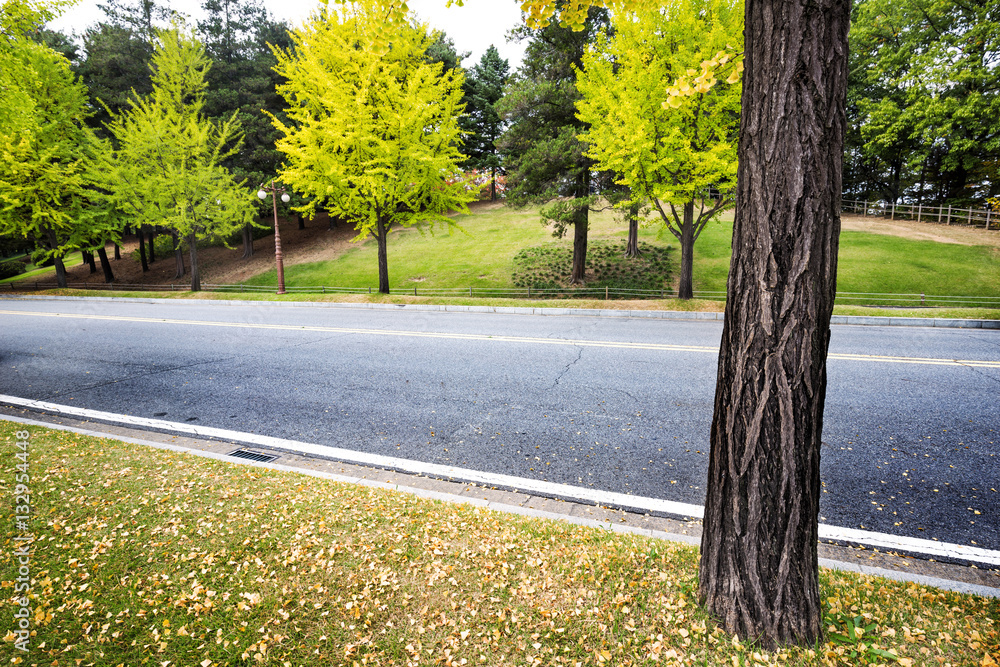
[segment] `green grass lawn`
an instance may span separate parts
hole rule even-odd
[[[500,207],[455,219],[462,230],[442,228],[422,233],[415,229],[398,230],[389,237],[388,256],[391,290],[410,291],[414,286],[431,288],[514,287],[515,255],[524,248],[562,248],[566,257],[572,239],[553,239],[549,229],[540,224],[537,209],[512,210]],[[894,236],[848,231],[841,233],[838,275],[838,292],[886,293],[1000,297],[1000,253],[988,247],[910,240]],[[286,284],[290,286],[321,285],[358,288],[377,286],[376,245],[371,238],[333,260],[286,267]],[[725,218],[708,224],[695,246],[694,282],[696,291],[725,292],[731,251],[732,213]],[[592,214],[590,236],[591,241],[622,241],[627,235],[623,224],[611,212]],[[671,246],[670,274],[675,276],[679,259],[677,240],[655,223],[640,230],[640,241],[662,247]],[[276,285],[274,270],[247,281],[254,285]]]
[[[482,287],[513,288],[514,256],[524,248],[550,245],[571,246],[571,239],[554,239],[549,228],[541,224],[538,210],[533,208],[520,210],[499,207],[455,218],[457,228],[437,227],[433,230],[399,229],[390,234],[387,247],[390,290],[406,290],[414,287],[453,288]],[[286,286],[321,285],[358,288],[378,287],[376,242],[371,237],[333,260],[284,267]],[[626,231],[610,212],[592,213],[590,238],[595,239],[625,239]],[[671,243],[665,238],[657,239],[657,229],[646,229],[640,233],[641,240],[663,247]],[[253,285],[277,285],[276,273],[273,269],[246,282]]]
[[[26,265],[26,272],[16,276],[0,280],[0,284],[20,281],[47,275],[51,272],[54,276],[55,270],[54,266],[38,268],[31,264]],[[67,269],[83,264],[82,258],[78,252],[64,260]]]
[[[431,665],[624,667],[630,665],[753,666],[918,665],[987,666],[1000,649],[1000,600],[940,591],[926,586],[820,569],[825,641],[821,645],[768,651],[726,634],[697,604],[697,548],[638,536],[423,499],[405,493],[337,483],[300,474],[263,469],[31,426],[25,465],[30,473],[32,547],[30,555],[30,654],[14,649],[14,575],[20,565],[9,540],[0,554],[7,626],[0,633],[7,664],[66,666],[196,666]],[[0,420],[0,449],[9,460],[8,473],[0,476],[0,494],[10,499],[3,517],[14,537],[14,473],[17,433],[27,427]]]

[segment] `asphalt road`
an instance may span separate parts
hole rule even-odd
[[[228,305],[209,302],[128,303],[0,300],[0,393],[104,411],[224,428],[385,455],[703,505],[720,322],[614,318]],[[1000,550],[1000,330],[835,326],[832,339],[822,458],[822,523]]]

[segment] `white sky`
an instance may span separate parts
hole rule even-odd
[[[521,14],[517,0],[465,0],[464,6],[446,7],[447,0],[409,0],[408,5],[411,11],[433,27],[443,30],[454,42],[459,52],[471,52],[471,56],[462,62],[465,67],[474,66],[492,43],[508,61],[512,72],[518,67],[523,57],[524,44],[506,42],[506,33],[520,22]],[[56,29],[79,34],[105,17],[97,7],[98,0],[79,0],[76,5],[50,25]],[[264,5],[275,18],[287,20],[293,26],[301,25],[318,2],[314,0],[264,0]],[[165,0],[164,4],[196,20],[202,16],[201,5],[203,0]]]

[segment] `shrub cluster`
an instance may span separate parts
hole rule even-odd
[[[10,278],[21,274],[25,272],[25,267],[24,263],[18,260],[7,260],[5,261],[0,261],[0,279]]]
[[[625,258],[625,241],[596,242],[589,245],[586,263],[586,286],[592,288],[659,290],[669,287],[671,273],[670,246],[658,246],[643,242],[639,244],[640,256],[632,258]],[[572,265],[572,245],[550,244],[522,249],[515,256],[513,262],[512,280],[515,286],[537,289],[559,289],[568,288]]]

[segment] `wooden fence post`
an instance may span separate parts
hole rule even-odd
[[[893,201],[891,211],[891,220],[894,220],[896,203],[897,202]]]
[[[949,203],[948,208],[947,221],[947,225],[950,225],[951,219],[951,215],[952,207]]]
[[[918,204],[917,215],[917,222],[921,222],[922,204]]]

